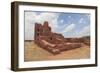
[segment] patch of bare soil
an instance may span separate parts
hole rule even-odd
[[[41,48],[34,43],[34,41],[25,41],[25,45],[24,56],[24,61],[36,61],[51,60],[61,60],[65,59],[63,60],[70,59],[83,59],[90,58],[90,50],[89,46],[83,45],[83,47],[77,48],[75,49],[62,52],[60,54],[54,55],[51,53],[50,53],[42,48]]]

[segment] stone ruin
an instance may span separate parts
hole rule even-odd
[[[81,47],[83,45],[79,42],[71,42],[69,41],[65,38],[64,37],[62,34],[55,33],[51,31],[51,27],[49,25],[47,21],[46,21],[42,24],[44,25],[37,23],[35,23],[35,34],[34,32],[35,36],[34,34],[34,40],[37,45],[42,48],[55,55],[56,54],[58,54],[64,51],[65,51],[77,48]]]

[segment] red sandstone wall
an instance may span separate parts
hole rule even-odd
[[[51,27],[49,27],[49,25],[47,21],[45,21],[43,25],[38,23],[35,23],[35,36],[34,34],[35,39],[34,37],[35,41],[36,44],[44,49],[45,49],[50,52],[54,54],[57,54],[61,52],[62,51],[64,51],[77,48],[82,46],[82,43],[89,45],[89,42],[86,42],[87,39],[83,38],[64,38],[64,36],[62,36],[62,34],[55,33],[51,32]]]

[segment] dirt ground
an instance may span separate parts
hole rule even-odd
[[[37,46],[34,42],[35,41],[25,41],[24,57],[24,61],[37,61],[50,60],[60,60],[65,59],[63,60],[70,59],[83,59],[90,58],[90,50],[89,46],[83,45],[85,46],[76,49],[65,51],[60,54],[54,55],[51,53],[50,53],[47,51]]]

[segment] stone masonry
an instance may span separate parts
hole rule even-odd
[[[64,51],[70,50],[73,49],[78,48],[82,46],[82,43],[78,42],[71,42],[67,40],[65,39],[67,38],[63,38],[65,37],[61,34],[55,33],[51,31],[51,27],[50,27],[48,22],[46,21],[42,24],[44,25],[37,23],[35,23],[35,31],[34,40],[37,45],[42,48],[55,55],[56,54],[58,54]]]

